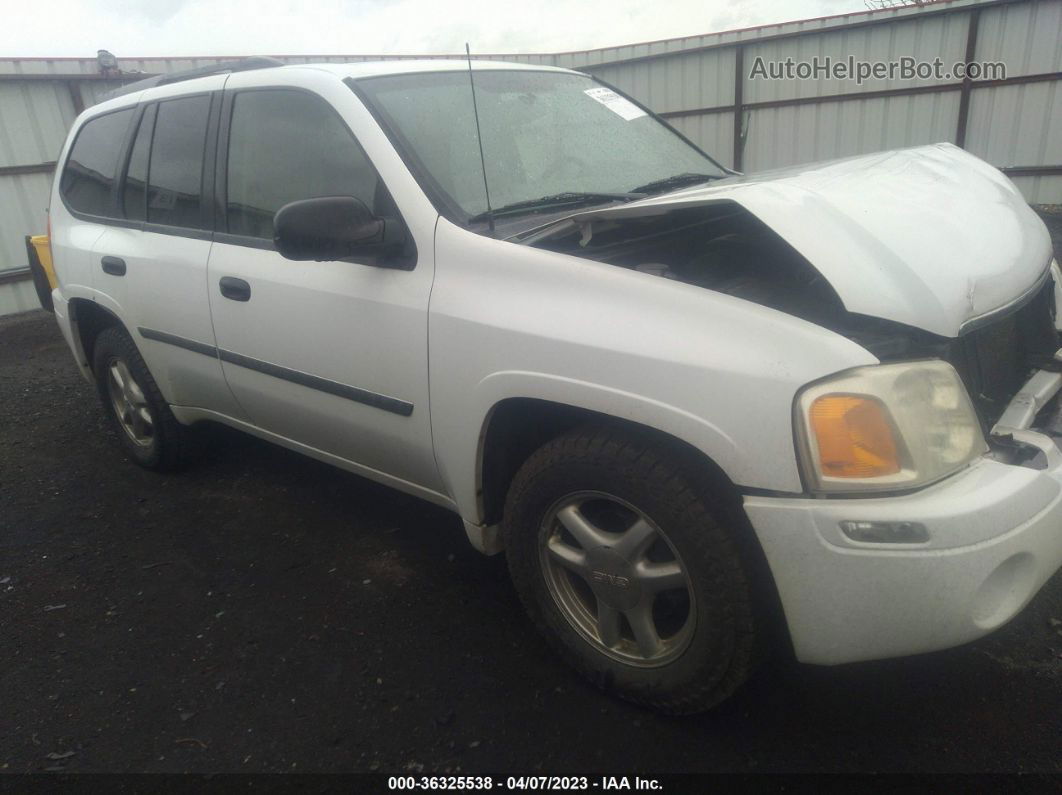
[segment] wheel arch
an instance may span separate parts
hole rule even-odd
[[[658,427],[585,407],[546,399],[529,397],[510,397],[497,401],[485,416],[480,434],[475,468],[477,507],[482,524],[489,525],[499,524],[510,484],[520,467],[534,451],[548,442],[577,427],[592,424],[612,427],[649,438],[669,449],[686,463],[691,471],[702,472],[704,486],[720,499],[740,505],[741,493],[720,465],[709,455],[689,442]]]
[[[758,538],[744,510],[744,491],[708,453],[683,438],[654,426],[588,408],[537,398],[511,397],[495,402],[483,423],[477,459],[477,493],[484,526],[500,524],[509,487],[521,465],[543,444],[581,427],[591,425],[607,427],[651,442],[667,451],[693,479],[695,488],[710,499],[719,519],[733,527],[742,554],[748,563],[756,600],[765,620],[765,633],[761,641],[767,648],[780,649],[792,656],[790,634],[772,571]]]
[[[116,326],[122,328],[129,334],[128,329],[116,313],[87,298],[76,297],[70,299],[68,304],[69,320],[74,332],[72,336],[75,346],[79,367],[91,374],[95,340],[103,330]]]

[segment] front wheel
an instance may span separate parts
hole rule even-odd
[[[514,584],[533,621],[562,656],[594,683],[627,699],[678,715],[706,710],[732,694],[752,672],[758,624],[752,591],[750,565],[731,529],[720,522],[709,495],[686,462],[679,462],[666,446],[635,434],[605,428],[576,431],[546,444],[530,457],[515,477],[507,500],[505,516],[506,551]]]

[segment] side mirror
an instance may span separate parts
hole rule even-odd
[[[406,230],[399,219],[375,217],[363,201],[351,196],[336,196],[306,199],[289,203],[281,207],[274,216],[274,243],[278,252],[287,259],[299,261],[333,261],[355,256],[383,256],[400,254],[406,241]]]

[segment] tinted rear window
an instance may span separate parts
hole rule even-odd
[[[210,96],[200,95],[159,102],[155,123],[148,175],[147,222],[189,228],[206,228],[202,208],[202,170],[210,103]]]
[[[87,121],[79,131],[70,155],[65,165],[60,182],[60,191],[70,208],[76,211],[92,215],[112,217],[116,215],[113,193],[121,148],[134,111],[128,109],[97,117]]]

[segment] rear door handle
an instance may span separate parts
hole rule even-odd
[[[111,256],[104,256],[101,260],[101,266],[103,271],[108,274],[118,276],[124,276],[126,273],[126,264],[124,260],[120,258]]]
[[[249,300],[251,296],[251,288],[248,282],[238,278],[226,276],[221,278],[219,284],[222,296],[231,300],[245,302]]]

